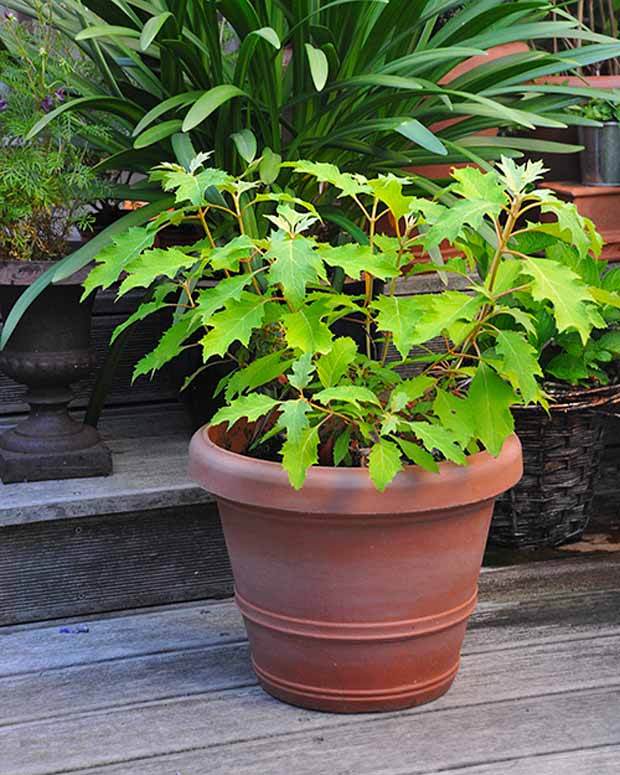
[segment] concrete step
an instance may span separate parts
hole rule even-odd
[[[186,472],[187,453],[190,431],[183,409],[176,403],[157,407],[116,409],[105,414],[100,428],[103,438],[113,452],[114,474],[109,477],[4,485],[0,483],[0,625],[12,624],[213,597],[224,597],[232,592],[232,577],[216,507],[211,496],[188,480]],[[16,418],[3,417],[0,427],[10,427]]]

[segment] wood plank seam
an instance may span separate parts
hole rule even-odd
[[[532,754],[524,756],[506,757],[469,762],[461,765],[449,765],[446,767],[435,768],[427,770],[423,773],[416,771],[403,772],[402,775],[434,775],[437,773],[454,773],[463,772],[466,774],[468,770],[476,767],[510,763],[540,759],[547,757],[586,751],[594,751],[620,745],[620,738],[616,744],[605,743],[598,745],[556,749],[542,753]]]
[[[314,737],[319,736],[322,732],[339,731],[351,727],[365,726],[383,722],[393,719],[419,715],[439,714],[465,710],[472,707],[502,705],[532,700],[541,695],[534,695],[501,700],[466,704],[449,708],[436,708],[432,705],[422,706],[410,710],[369,716],[348,721],[343,716],[343,722],[335,725],[313,726],[311,730],[264,734],[259,736],[241,738],[211,743],[204,746],[190,746],[170,752],[170,756],[179,756],[184,754],[204,752],[215,749],[253,742],[289,739],[293,740],[310,735]],[[161,752],[151,755],[111,760],[91,765],[87,768],[83,766],[46,771],[44,775],[79,775],[79,772],[100,770],[106,767],[150,761],[163,758]],[[592,689],[585,687],[581,689],[546,693],[544,697],[593,694],[614,694],[620,689],[620,684]],[[607,746],[620,743],[620,740],[606,743]],[[418,769],[413,775],[422,775]],[[471,767],[473,763],[469,762],[466,766]],[[85,714],[90,717],[95,714]],[[556,752],[546,752],[542,755]]]

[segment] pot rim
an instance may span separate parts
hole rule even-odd
[[[620,126],[620,121],[601,121],[602,126],[593,126],[589,125],[585,126],[586,125],[579,126],[579,130],[599,130],[609,126],[617,127]]]
[[[487,451],[471,455],[464,467],[447,461],[439,463],[439,473],[432,473],[413,465],[404,468],[382,494],[376,490],[366,469],[317,466],[310,468],[303,488],[297,491],[292,488],[280,463],[261,460],[224,449],[213,441],[214,426],[207,425],[195,432],[190,445],[189,474],[192,479],[218,498],[254,507],[311,514],[366,515],[399,515],[434,512],[460,508],[493,499],[516,484],[523,473],[521,443],[514,433],[507,439],[498,457],[494,458]]]
[[[86,243],[85,241],[74,241],[69,243],[65,256],[48,260],[19,260],[0,255],[0,286],[15,286],[26,287],[30,285],[43,274]],[[87,266],[78,271],[54,285],[80,285],[92,268],[93,264],[91,261]]]

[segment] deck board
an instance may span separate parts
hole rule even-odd
[[[83,633],[74,620],[0,629],[0,775],[47,775],[69,773],[84,775],[319,775],[408,775],[444,772],[465,775],[551,775],[570,771],[571,775],[616,775],[620,770],[620,557],[607,556],[572,559],[485,572],[481,584],[481,603],[466,637],[461,671],[450,693],[435,703],[401,713],[341,716],[294,709],[270,698],[258,688],[251,670],[240,617],[232,602],[206,602],[78,620]]]

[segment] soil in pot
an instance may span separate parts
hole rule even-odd
[[[447,691],[458,672],[460,651],[468,618],[476,606],[478,576],[495,497],[518,481],[522,471],[520,444],[516,436],[509,438],[497,460],[486,453],[474,454],[465,468],[442,462],[439,475],[410,467],[400,473],[383,494],[375,491],[365,469],[312,467],[302,491],[293,491],[280,464],[240,455],[223,446],[243,447],[243,430],[224,436],[221,427],[196,432],[190,450],[190,471],[193,478],[217,497],[235,578],[237,602],[243,614],[251,646],[253,665],[263,687],[271,694],[294,705],[335,712],[389,711],[432,701]]]

